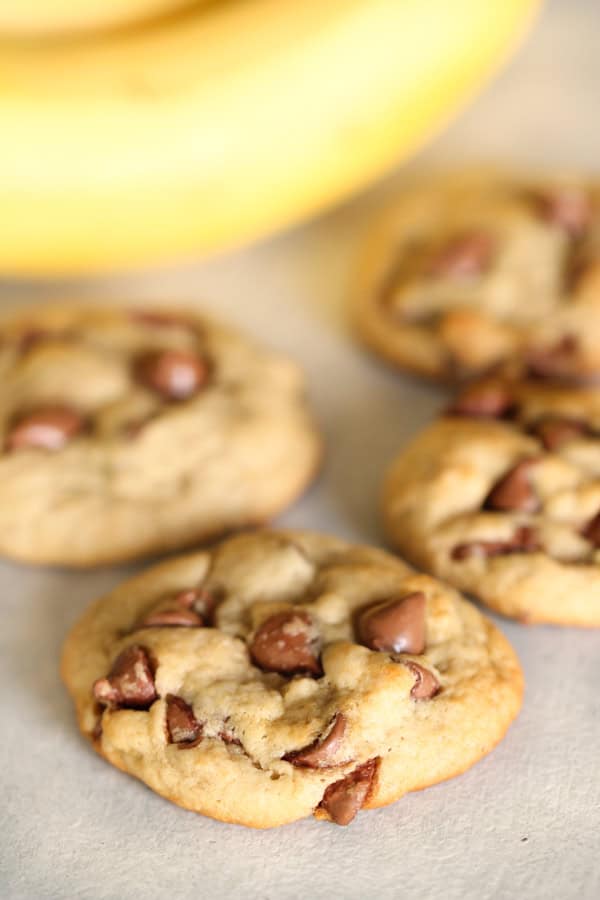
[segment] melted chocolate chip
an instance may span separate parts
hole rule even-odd
[[[61,449],[85,429],[85,420],[78,412],[65,406],[50,406],[26,414],[17,419],[8,433],[6,439],[6,448],[11,451],[33,448],[56,451]]]
[[[528,431],[539,438],[545,449],[552,452],[558,450],[566,444],[589,434],[589,430],[585,423],[574,419],[554,417],[549,417],[539,420],[532,425]]]
[[[566,335],[556,343],[548,347],[531,347],[527,353],[527,363],[529,374],[539,378],[559,378],[580,380],[583,374],[578,370],[577,359],[579,348],[579,343],[576,337],[571,335]]]
[[[290,674],[303,672],[315,675],[322,674],[318,653],[318,641],[314,632],[314,627],[311,617],[304,610],[289,610],[275,614],[262,623],[255,634],[250,647],[250,652],[253,660],[262,670]]]
[[[404,597],[376,603],[369,607],[360,614],[357,624],[358,641],[372,650],[390,652],[420,654],[425,648],[425,610],[426,604],[425,595],[421,592],[414,592]]]
[[[453,404],[448,410],[448,414],[479,418],[500,418],[508,416],[514,409],[514,399],[506,386],[499,382],[481,382],[468,387],[458,396]]]
[[[315,768],[327,768],[342,765],[350,760],[336,760],[335,758],[343,744],[346,728],[346,717],[341,713],[337,713],[333,719],[330,727],[326,735],[322,736],[306,747],[284,755],[283,759],[298,767]]]
[[[596,548],[600,548],[600,513],[598,513],[585,527],[582,532],[583,536]]]
[[[489,266],[492,260],[495,248],[493,239],[488,233],[481,231],[470,231],[452,239],[434,255],[429,264],[429,273],[437,277],[443,277],[460,280],[473,278],[482,274]]]
[[[435,675],[430,670],[419,664],[411,660],[401,660],[402,664],[409,668],[415,677],[415,681],[410,693],[412,698],[418,701],[424,700],[428,700],[435,696],[441,689],[439,682]]]
[[[532,513],[538,510],[540,506],[540,502],[530,482],[530,468],[537,462],[537,458],[528,458],[520,461],[503,476],[492,488],[485,500],[483,505],[485,509],[501,511],[519,511]]]
[[[209,366],[207,360],[200,356],[189,351],[179,350],[166,350],[143,354],[136,363],[136,372],[138,380],[146,386],[168,400],[179,401],[187,399],[198,393],[208,380],[209,374]]]
[[[136,628],[177,626],[184,627],[201,627],[208,623],[215,601],[214,596],[202,588],[190,588],[178,592],[171,599],[166,601],[157,608],[147,613],[137,624]]]
[[[202,737],[202,727],[195,717],[192,707],[180,697],[168,694],[166,698],[166,724],[169,743],[179,744],[181,749],[197,745]]]
[[[380,762],[379,758],[374,758],[360,765],[344,778],[328,786],[319,805],[327,812],[334,823],[343,826],[348,825],[355,817],[358,811],[365,805],[372,790],[373,784]]]
[[[167,599],[156,609],[152,610],[142,618],[136,628],[148,628],[174,626],[197,628],[208,624],[216,601],[214,595],[201,588],[188,588]]]
[[[225,744],[238,746],[242,748],[242,743],[237,737],[232,729],[228,725],[228,719],[226,719],[224,723],[223,728],[218,732],[218,736]]]
[[[139,628],[156,627],[200,627],[204,624],[202,617],[192,610],[177,608],[169,609],[157,610],[146,615],[140,622],[137,627]]]
[[[167,312],[163,310],[147,309],[136,309],[130,310],[129,316],[132,321],[152,328],[174,328],[192,329],[195,324],[191,318],[181,314]]]
[[[462,561],[474,557],[492,557],[517,553],[523,553],[536,552],[542,549],[533,529],[527,526],[522,526],[517,529],[510,540],[499,541],[474,541],[462,543],[454,547],[451,553],[451,558],[457,561]]]
[[[206,625],[209,622],[215,607],[219,599],[216,593],[201,587],[182,590],[175,595],[174,600],[179,606],[188,609],[193,609],[203,620]]]
[[[122,652],[114,662],[108,675],[104,678],[99,679],[94,683],[93,692],[96,699],[101,704],[114,708],[148,709],[157,698],[154,681],[153,668],[148,651],[140,645],[131,645]]]
[[[588,194],[580,188],[574,187],[565,187],[541,193],[537,196],[538,208],[543,218],[562,229],[572,238],[580,237],[588,227],[592,218],[592,207]]]

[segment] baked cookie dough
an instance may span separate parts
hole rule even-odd
[[[211,549],[170,560],[145,572],[95,603],[66,638],[61,674],[75,702],[80,729],[103,757],[179,805],[220,820],[263,828],[284,824],[310,815],[347,825],[360,809],[387,805],[405,794],[459,774],[491,750],[520,710],[523,677],[514,651],[495,626],[451,588],[412,570],[387,553],[312,533],[264,531],[232,537]]]
[[[491,173],[475,172],[432,180],[406,192],[373,230],[355,280],[353,314],[358,334],[366,344],[396,366],[437,380],[456,381],[477,375],[513,357],[524,358],[531,373],[541,377],[563,377],[578,381],[596,380],[600,374],[600,190],[578,178],[530,179]]]
[[[87,566],[122,560],[189,545],[229,530],[266,520],[293,501],[313,477],[321,459],[321,442],[306,402],[304,378],[294,363],[256,347],[249,340],[193,310],[74,306],[38,306],[0,320],[0,553],[27,562]]]
[[[7,0],[0,4],[0,32],[22,36],[40,36],[96,29],[110,29],[122,26],[130,26],[169,13],[177,12],[192,5],[193,0]]]
[[[524,621],[600,627],[600,391],[532,381],[521,383],[490,379],[466,387],[446,415],[419,434],[394,462],[383,487],[383,514],[390,539],[407,559],[473,595],[498,612]]]

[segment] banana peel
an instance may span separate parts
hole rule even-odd
[[[540,4],[538,0],[503,0],[502,4],[466,0],[310,0],[222,0],[143,27],[84,38],[38,42],[7,42],[0,44],[0,271],[15,276],[51,276],[87,273],[200,255],[228,248],[303,219],[362,188],[424,143],[471,97],[517,44]]]

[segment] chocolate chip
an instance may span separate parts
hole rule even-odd
[[[49,406],[26,414],[17,419],[8,433],[6,439],[6,448],[11,451],[34,448],[56,451],[60,450],[72,439],[83,431],[85,427],[85,420],[77,411],[64,406]]]
[[[197,745],[202,737],[202,727],[195,717],[192,707],[180,697],[169,694],[166,698],[166,723],[169,743],[179,744],[181,749]]]
[[[428,700],[435,696],[441,689],[439,682],[435,675],[430,670],[419,664],[411,660],[400,660],[401,663],[411,670],[415,677],[415,681],[410,693],[412,698],[419,701],[424,700]]]
[[[151,328],[174,328],[192,329],[195,324],[191,318],[185,315],[152,309],[146,309],[140,308],[130,310],[129,316],[132,321],[139,324],[145,325]]]
[[[476,556],[481,557],[492,557],[517,553],[537,552],[542,549],[533,529],[527,526],[517,528],[511,539],[502,541],[475,541],[462,543],[454,547],[451,553],[451,558],[457,561],[462,561]]]
[[[521,460],[514,466],[492,487],[483,504],[484,509],[503,511],[517,511],[533,513],[539,509],[540,502],[530,482],[530,469],[537,462],[537,458],[533,457]]]
[[[596,548],[600,548],[600,513],[598,513],[585,527],[582,532],[583,536]]]
[[[554,344],[548,347],[533,347],[528,350],[526,355],[529,374],[539,378],[559,378],[581,380],[582,374],[577,364],[577,355],[579,348],[579,343],[576,337],[572,335],[566,335]]]
[[[190,588],[178,592],[169,599],[165,600],[159,607],[147,613],[137,624],[135,628],[176,626],[187,627],[201,627],[207,624],[216,601],[215,596],[202,588]]]
[[[555,451],[567,444],[590,433],[586,424],[578,420],[558,417],[549,417],[536,421],[528,430],[539,439],[547,451]]]
[[[94,683],[93,692],[97,701],[112,708],[148,709],[157,698],[154,681],[153,668],[148,651],[140,645],[131,645],[122,652],[114,662],[107,677],[99,679]]]
[[[177,608],[153,611],[149,613],[137,625],[138,628],[154,627],[200,627],[204,624],[202,617],[192,610]]]
[[[250,653],[254,662],[263,670],[289,674],[303,672],[315,675],[321,674],[318,650],[318,638],[311,617],[304,610],[289,610],[275,614],[264,621],[256,631],[250,647]]]
[[[21,333],[18,339],[18,349],[20,354],[24,356],[41,344],[53,342],[63,342],[72,341],[78,338],[77,333],[71,330],[50,330],[39,327],[30,327]]]
[[[437,252],[429,262],[428,272],[437,277],[446,277],[456,279],[470,279],[483,273],[490,265],[495,249],[493,239],[488,233],[481,231],[470,231],[456,237],[451,240]]]
[[[514,408],[514,399],[506,386],[499,382],[481,382],[470,386],[460,393],[448,411],[448,415],[457,415],[478,418],[501,418],[510,414]]]
[[[196,394],[206,384],[209,374],[209,366],[207,360],[192,352],[183,350],[166,350],[164,351],[146,353],[139,358],[136,364],[136,373],[139,380],[147,387],[169,400],[177,401],[186,399]]]
[[[224,723],[223,728],[218,732],[218,736],[225,744],[238,746],[242,748],[242,744],[228,724],[228,719],[226,719]]]
[[[334,823],[343,826],[348,825],[355,817],[358,811],[365,805],[372,790],[373,784],[380,762],[379,758],[374,758],[360,765],[344,778],[328,786],[324,794],[320,805],[329,815]]]
[[[306,747],[284,755],[283,759],[298,767],[315,768],[328,768],[344,764],[347,760],[336,761],[335,758],[343,744],[346,728],[346,717],[341,713],[337,713],[334,717],[328,732]]]
[[[372,650],[401,653],[402,652],[417,654],[422,653],[425,647],[425,610],[426,604],[425,595],[419,591],[400,598],[375,603],[362,612],[358,618],[357,629],[359,641]]]
[[[174,602],[181,607],[188,609],[193,609],[203,620],[205,625],[210,621],[213,611],[219,599],[216,593],[201,587],[195,588],[185,589],[177,593],[174,598]]]
[[[570,237],[575,238],[581,236],[590,224],[592,217],[592,207],[588,193],[574,186],[560,188],[550,191],[543,192],[537,195],[537,202],[540,213],[544,219],[564,230]]]
[[[33,327],[23,332],[19,339],[19,350],[24,356],[32,349],[39,344],[52,337],[52,332],[41,328]]]
[[[95,741],[99,740],[102,736],[102,717],[98,716],[95,723],[94,727],[91,733],[92,739]]]

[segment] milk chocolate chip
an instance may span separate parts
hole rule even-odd
[[[573,186],[540,193],[537,198],[541,215],[549,222],[564,230],[570,237],[575,238],[581,236],[590,224],[592,217],[592,207],[588,194],[580,188]]]
[[[202,617],[192,610],[181,608],[168,609],[158,610],[151,612],[142,619],[137,627],[139,628],[154,627],[201,627],[203,623]]]
[[[185,627],[200,627],[207,624],[216,599],[207,591],[201,588],[192,588],[180,591],[167,601],[156,609],[149,612],[138,623],[137,628],[178,626]]]
[[[530,432],[540,439],[545,449],[552,452],[557,450],[566,444],[584,436],[588,433],[588,429],[584,422],[573,419],[554,417],[549,417],[539,420],[530,427]]]
[[[346,728],[346,717],[341,713],[337,713],[334,718],[327,733],[306,747],[286,754],[283,759],[298,767],[315,768],[327,768],[345,764],[349,759],[336,760],[335,758],[343,744]]]
[[[456,279],[467,279],[475,277],[481,274],[489,267],[494,253],[494,243],[491,236],[487,233],[482,231],[470,231],[452,239],[434,255],[429,264],[429,273],[437,277],[446,277]]]
[[[584,381],[582,374],[578,369],[577,355],[579,350],[579,343],[576,337],[571,335],[566,335],[553,345],[545,347],[532,347],[527,353],[527,364],[530,375],[540,378],[564,378],[569,380]]]
[[[182,314],[172,313],[163,310],[138,308],[130,311],[129,317],[133,322],[153,328],[175,328],[192,329],[194,324],[191,318]]]
[[[584,537],[596,548],[600,548],[600,513],[598,513],[587,525],[582,532]]]
[[[474,541],[462,543],[454,547],[451,554],[453,560],[462,561],[475,556],[482,557],[491,557],[516,553],[536,552],[542,549],[533,529],[527,526],[522,526],[517,529],[510,540],[487,541],[487,540]]]
[[[148,709],[157,698],[151,661],[146,649],[139,645],[131,645],[120,654],[115,661],[107,677],[99,679],[93,684],[93,692],[97,701],[112,708],[120,707],[143,710]]]
[[[139,380],[147,387],[159,394],[166,399],[175,401],[184,400],[196,394],[206,384],[209,374],[209,366],[207,360],[193,352],[182,350],[165,350],[145,354],[138,359],[136,366],[136,373]]]
[[[169,743],[179,744],[181,749],[192,746],[196,746],[202,736],[202,727],[196,718],[190,705],[180,697],[169,694],[166,698],[166,723]]]
[[[415,681],[410,693],[412,698],[416,700],[429,700],[439,692],[441,688],[438,680],[434,674],[430,670],[419,664],[411,660],[399,660],[415,675]]]
[[[360,614],[357,624],[358,641],[373,650],[389,652],[419,654],[425,649],[425,595],[419,591],[400,598],[376,603],[369,607]]]
[[[514,407],[514,401],[507,387],[501,383],[490,381],[477,383],[468,387],[462,391],[448,411],[448,415],[457,415],[478,418],[501,418],[510,414]]]
[[[532,513],[538,510],[540,506],[540,502],[530,482],[530,469],[537,462],[537,458],[533,457],[521,460],[508,471],[492,488],[485,500],[483,505],[485,509],[504,511],[519,511]]]
[[[315,675],[321,674],[318,651],[318,637],[311,617],[304,610],[289,610],[275,614],[264,621],[256,631],[250,647],[250,653],[254,662],[263,670],[289,674],[303,672]]]
[[[334,823],[343,826],[348,825],[355,817],[357,813],[365,804],[372,790],[373,784],[379,765],[379,758],[374,758],[360,765],[352,772],[344,778],[328,786],[324,794],[320,805],[329,815]]]
[[[85,427],[85,420],[77,411],[65,406],[49,406],[21,416],[13,425],[6,438],[6,448],[11,451],[29,448],[37,448],[52,451],[57,451],[61,449],[72,439],[83,431]]]

